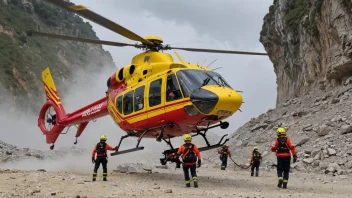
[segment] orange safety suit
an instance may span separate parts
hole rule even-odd
[[[251,157],[250,164],[253,164],[254,162],[254,152],[252,152]],[[260,163],[262,160],[262,158],[261,153],[258,152],[258,155],[260,159]]]
[[[117,148],[118,147],[113,147],[106,143],[105,151],[112,150],[116,150]],[[97,149],[96,151],[96,146],[94,146],[94,148],[92,152],[92,158],[95,158],[95,156]],[[97,157],[101,157],[105,155],[103,154],[102,154],[99,153],[98,152]]]
[[[279,145],[278,139],[275,139],[272,143],[271,150],[272,152],[276,152],[276,156],[279,157],[291,157],[291,154],[292,152],[292,156],[295,156],[296,154],[296,150],[290,139],[291,138],[286,137],[286,135],[280,135],[279,138],[283,138],[285,137],[287,138],[286,143],[285,143],[287,147],[291,152],[290,154],[290,152],[282,152],[278,151]]]
[[[216,150],[219,152],[217,153],[222,155],[231,157],[231,153],[229,149],[227,148],[225,152],[221,149]]]
[[[183,158],[181,159],[184,159],[188,153],[189,152],[191,151],[187,150],[185,146],[183,145],[181,145],[178,150],[177,154]],[[201,161],[201,156],[197,146],[193,144],[194,145],[193,150],[193,151],[196,155],[199,161],[200,159]],[[198,162],[184,162],[184,164],[189,166],[194,165]]]

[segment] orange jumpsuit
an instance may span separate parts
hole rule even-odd
[[[95,153],[97,157],[96,157],[94,169],[93,176],[93,181],[95,181],[97,176],[97,172],[99,168],[100,164],[102,164],[103,168],[103,180],[106,181],[107,179],[107,163],[108,163],[107,159],[107,155],[106,151],[111,150],[115,150],[118,148],[116,147],[114,148],[108,144],[104,142],[99,142],[94,148],[92,152],[92,158],[94,161],[95,155]],[[96,150],[98,149],[97,148],[98,144],[101,149]]]
[[[290,139],[291,138],[286,137],[286,135],[280,135],[277,139],[272,142],[272,144],[271,151],[276,153],[277,159],[277,172],[279,183],[278,187],[279,186],[283,183],[284,187],[286,187],[288,182],[289,176],[290,167],[291,159],[291,154],[293,155],[292,156],[296,157],[296,150]],[[283,143],[279,144],[279,139]]]
[[[197,158],[198,160],[198,164],[201,160],[201,156],[199,150],[197,146],[189,142],[186,142],[186,144],[180,146],[177,153],[178,156],[181,156],[182,159],[184,164],[183,167],[184,175],[186,183],[186,185],[190,185],[190,181],[189,172],[190,170],[192,178],[195,185],[198,185],[198,181],[196,172],[196,168]],[[188,148],[192,148],[191,147],[193,146],[192,150]]]

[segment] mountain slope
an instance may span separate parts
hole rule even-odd
[[[0,0],[0,83],[13,95],[14,105],[19,105],[24,104],[35,107],[42,104],[43,100],[43,90],[41,82],[41,71],[48,66],[58,79],[56,82],[59,88],[73,81],[72,76],[74,70],[79,68],[85,70],[85,72],[94,72],[98,71],[104,67],[110,68],[114,71],[115,65],[109,52],[105,51],[101,45],[95,45],[76,42],[57,40],[44,37],[26,37],[26,31],[31,30],[89,38],[98,39],[90,24],[78,16],[60,9],[48,3],[38,0]],[[28,101],[32,104],[28,105]]]

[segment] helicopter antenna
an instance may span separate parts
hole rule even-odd
[[[204,65],[207,59],[205,59],[203,63],[200,65],[203,66]]]
[[[179,60],[180,62],[184,63],[183,59],[181,58],[179,54],[175,51],[173,51]]]
[[[214,71],[223,67],[219,67],[211,70]]]
[[[209,64],[206,68],[207,68],[217,60],[216,58],[214,61]]]

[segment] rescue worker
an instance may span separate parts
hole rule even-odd
[[[287,187],[289,176],[290,167],[291,159],[291,154],[293,157],[293,163],[297,162],[296,150],[290,139],[291,138],[286,137],[286,129],[281,127],[277,129],[277,134],[278,138],[272,142],[271,152],[276,152],[277,160],[277,167],[278,183],[278,187],[280,188],[282,187],[286,189]]]
[[[219,155],[221,162],[222,160],[221,170],[225,170],[227,166],[227,163],[228,157],[231,157],[231,154],[229,150],[227,145],[223,145],[219,150],[218,148],[218,154],[220,154],[220,157]]]
[[[190,172],[193,180],[194,186],[196,189],[198,186],[198,180],[196,172],[196,168],[199,168],[201,165],[201,156],[197,146],[191,143],[192,139],[192,135],[186,134],[184,136],[184,140],[185,144],[181,145],[178,150],[176,157],[181,156],[183,163],[183,167],[184,175],[186,183],[186,187],[190,187],[190,181],[189,170]],[[197,162],[197,158],[198,160],[198,166],[196,166]]]
[[[102,164],[103,168],[103,181],[107,181],[107,162],[108,164],[107,155],[107,150],[116,150],[118,149],[117,145],[115,148],[112,147],[108,144],[106,142],[107,139],[105,135],[103,135],[100,137],[100,141],[94,148],[92,154],[92,163],[95,164],[92,181],[96,181],[97,174],[100,164]],[[96,155],[97,156],[95,160],[95,153]]]
[[[262,158],[261,154],[258,150],[257,146],[256,145],[253,149],[253,151],[251,157],[250,166],[251,164],[251,176],[254,176],[254,169],[256,169],[256,173],[255,176],[258,177],[259,175],[259,168],[261,161],[262,163]]]

